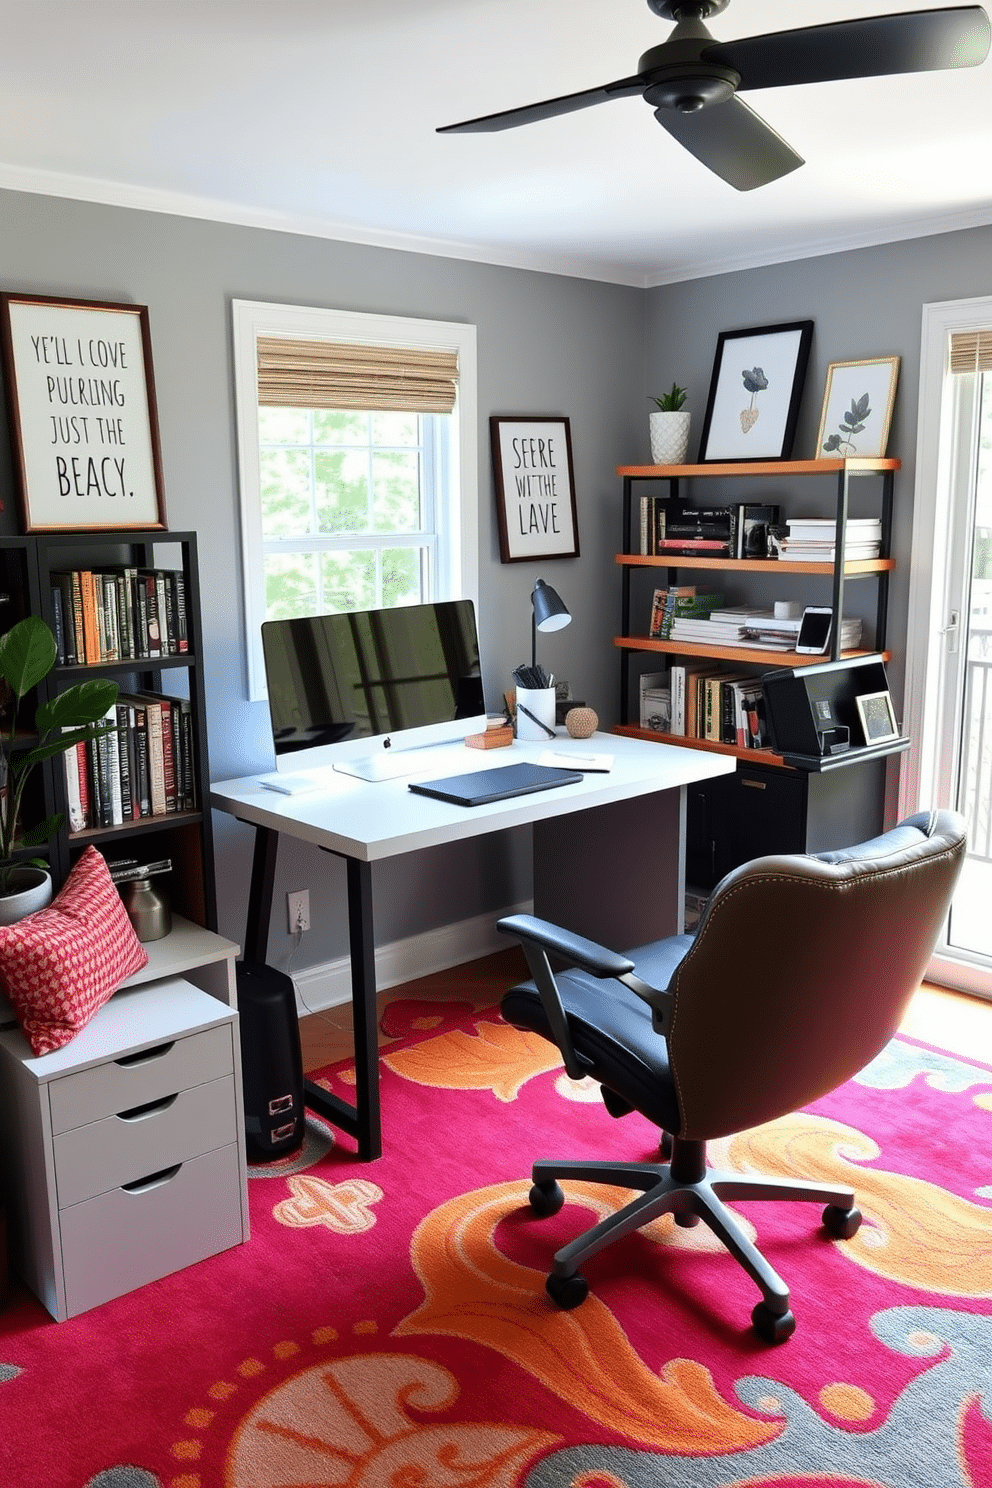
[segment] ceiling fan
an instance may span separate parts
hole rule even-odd
[[[439,128],[438,133],[494,132],[550,118],[614,99],[641,94],[654,109],[659,124],[700,162],[740,192],[762,186],[796,169],[804,160],[737,95],[744,90],[980,65],[988,54],[992,32],[984,7],[973,5],[868,17],[723,42],[713,39],[704,20],[723,11],[730,0],[646,0],[653,13],[676,24],[668,39],[641,55],[636,74],[594,88]]]

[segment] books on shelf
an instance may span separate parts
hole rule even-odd
[[[779,542],[779,557],[785,560],[831,562],[835,561],[837,526],[835,518],[805,518],[786,521],[787,535]],[[844,560],[873,559],[880,555],[882,530],[880,518],[852,518],[847,521],[845,531]]]
[[[724,596],[698,589],[693,585],[672,587],[654,590],[648,638],[663,639],[671,638],[672,625],[676,617],[695,617],[708,615],[715,607],[724,603]]]
[[[742,606],[734,609],[716,610],[708,617],[684,617],[676,614],[671,627],[670,638],[674,641],[697,645],[767,649],[784,651],[795,649],[802,618],[788,619],[775,618],[773,610]],[[861,643],[862,621],[857,617],[844,617],[841,628],[841,651],[853,650]]]
[[[197,809],[192,710],[189,699],[150,694],[121,694],[102,722],[112,730],[81,742],[63,756],[71,832],[121,825],[149,817]]]
[[[103,663],[112,661],[153,659],[188,653],[189,644],[185,584],[182,570],[124,567],[111,570],[79,570],[51,574],[51,594],[59,661],[67,665]]]

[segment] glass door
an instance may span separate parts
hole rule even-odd
[[[939,777],[948,783],[947,799],[963,814],[968,826],[968,854],[937,956],[970,964],[974,974],[987,974],[986,995],[992,996],[992,373],[975,373],[953,379],[954,437],[950,470],[950,542],[947,580],[946,657],[942,695],[935,701],[941,720],[938,736],[937,765]]]
[[[913,742],[900,770],[899,816],[934,807],[953,807],[964,816],[969,831],[966,864],[928,974],[930,980],[992,999],[992,296],[944,302],[923,306],[918,413],[919,429],[913,523],[903,728]]]

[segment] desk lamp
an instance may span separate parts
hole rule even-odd
[[[572,616],[554,588],[547,585],[542,579],[538,578],[531,595],[533,609],[532,620],[532,670],[537,676],[536,647],[536,631],[549,632],[556,631],[568,625]]]

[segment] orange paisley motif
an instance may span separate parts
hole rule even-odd
[[[397,1326],[393,1336],[422,1333],[455,1336],[491,1347],[529,1372],[547,1388],[592,1419],[643,1445],[672,1452],[727,1453],[763,1444],[781,1432],[781,1423],[759,1422],[733,1409],[718,1396],[708,1369],[689,1359],[670,1360],[658,1376],[645,1365],[609,1309],[592,1294],[576,1312],[561,1312],[546,1298],[542,1273],[511,1260],[498,1250],[493,1239],[498,1224],[527,1201],[527,1187],[513,1182],[483,1188],[455,1198],[425,1217],[411,1241],[411,1259],[425,1291],[425,1302]],[[566,1185],[571,1198],[601,1212],[612,1212],[629,1199],[628,1191],[572,1181]]]
[[[825,1117],[798,1113],[734,1137],[710,1149],[711,1161],[738,1171],[803,1177],[851,1186],[865,1222],[852,1238],[838,1243],[837,1251],[878,1276],[942,1295],[975,1298],[992,1296],[992,1212],[922,1179],[862,1165],[881,1155],[874,1141],[857,1130]]]
[[[562,1065],[561,1057],[555,1046],[537,1035],[513,1028],[508,1024],[479,1021],[474,1034],[456,1028],[408,1048],[383,1055],[383,1062],[398,1075],[420,1085],[443,1089],[490,1090],[502,1102],[512,1102],[527,1080]]]

